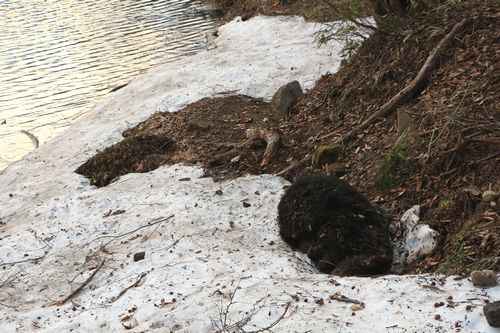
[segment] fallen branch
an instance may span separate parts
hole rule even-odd
[[[116,301],[124,295],[129,289],[137,287],[141,283],[143,279],[148,273],[149,272],[145,272],[141,274],[137,281],[132,284],[121,291],[117,296],[112,298],[112,300],[108,303],[112,303]]]
[[[405,102],[409,99],[417,95],[424,89],[431,74],[435,68],[441,55],[442,55],[450,43],[450,41],[475,21],[485,19],[482,17],[475,17],[464,19],[456,24],[448,34],[444,36],[435,48],[431,52],[416,77],[403,89],[382,106],[378,111],[374,113],[367,119],[347,134],[342,140],[347,141],[353,139],[356,135],[369,127],[377,120],[388,116],[401,104]]]
[[[82,290],[83,290],[86,285],[92,280],[97,273],[103,266],[106,260],[105,258],[96,268],[92,273],[78,288],[65,298],[64,299],[53,304],[51,305],[59,305],[59,306],[64,304],[75,296]]]
[[[246,131],[246,135],[249,140],[262,140],[266,142],[266,147],[260,167],[264,167],[268,165],[273,157],[277,154],[280,147],[280,136],[278,131],[271,129],[267,130],[259,129],[249,129]]]

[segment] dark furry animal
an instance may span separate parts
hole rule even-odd
[[[388,273],[392,263],[392,252],[388,232],[388,224],[381,213],[361,194],[347,183],[333,176],[307,176],[294,183],[285,193],[278,205],[280,236],[294,248],[306,253],[315,263],[320,271],[343,276],[348,275],[367,275]]]

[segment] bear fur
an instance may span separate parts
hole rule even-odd
[[[293,248],[307,254],[321,272],[343,276],[352,275],[369,275],[386,273],[391,269],[393,251],[390,242],[388,230],[388,222],[381,213],[360,193],[346,182],[333,176],[306,176],[293,184],[285,193],[278,206],[279,231],[282,238]]]

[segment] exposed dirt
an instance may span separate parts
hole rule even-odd
[[[212,0],[213,3],[222,10],[224,14],[221,20],[228,21],[237,16],[241,16],[243,21],[257,14],[272,16],[277,15],[296,15],[303,16],[306,20],[318,22],[323,22],[331,20],[333,16],[331,12],[322,0],[295,0],[291,1],[271,0]],[[290,2],[287,6],[286,2]]]
[[[421,260],[407,271],[413,273],[438,271],[444,273],[467,273],[473,269],[486,268],[499,271],[500,233],[499,202],[481,202],[481,194],[488,189],[500,190],[500,179],[497,174],[500,157],[500,95],[499,86],[500,34],[497,19],[480,20],[455,38],[422,93],[398,108],[398,112],[376,123],[352,141],[344,145],[338,162],[347,174],[343,177],[374,202],[384,206],[395,217],[416,204],[422,205],[422,220],[440,232],[442,238],[438,251],[432,256]],[[434,46],[462,19],[473,16],[498,16],[498,11],[491,1],[459,1],[454,4],[447,2],[424,15],[399,22],[400,28],[391,34],[376,33],[367,40],[356,55],[335,74],[324,76],[299,104],[294,107],[290,118],[280,122],[282,145],[278,155],[265,167],[260,166],[265,146],[263,142],[248,143],[245,131],[252,128],[269,128],[271,119],[269,105],[262,101],[243,96],[232,96],[201,100],[176,113],[158,113],[147,121],[124,133],[125,140],[97,155],[77,170],[99,186],[105,185],[118,176],[130,172],[143,172],[151,170],[162,164],[181,163],[202,165],[207,175],[219,180],[250,174],[277,173],[315,150],[319,146],[338,141],[398,92],[414,78]],[[284,174],[290,181],[303,174],[332,173],[332,164],[308,164]],[[240,5],[231,8],[237,13]],[[170,138],[175,143],[165,145]]]

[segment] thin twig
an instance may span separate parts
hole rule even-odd
[[[0,263],[0,266],[11,265],[9,266],[15,265],[17,264],[26,262],[39,260],[43,258],[47,255],[48,251],[45,251],[44,255],[38,257],[25,259],[11,262],[6,262]]]
[[[250,333],[259,333],[269,331],[273,327],[277,325],[284,317],[288,311],[291,304],[290,300],[286,305],[285,309],[281,315],[273,322],[269,325],[265,327],[252,331],[247,331],[243,329],[251,320],[263,307],[256,308],[255,306],[260,303],[262,299],[257,302],[252,310],[243,318],[232,324],[229,318],[229,312],[232,305],[236,303],[234,299],[239,286],[239,284],[230,295],[229,303],[224,310],[222,303],[220,307],[218,307],[219,316],[218,323],[212,319],[214,325],[219,333],[225,332],[226,333],[235,333],[239,332]]]
[[[52,305],[62,305],[75,296],[82,290],[83,290],[86,285],[90,282],[97,273],[103,266],[106,260],[107,259],[104,259],[88,278],[74,291],[72,293],[62,300],[55,303]]]
[[[480,163],[496,157],[499,155],[500,155],[500,152],[497,152],[493,154],[486,157],[482,159],[470,162],[469,165],[472,165]]]
[[[38,148],[39,146],[39,141],[37,137],[31,133],[25,130],[24,130],[19,131],[27,136],[28,136],[35,148]]]
[[[273,327],[277,325],[284,317],[288,311],[289,308],[291,304],[290,300],[289,302],[287,302],[284,312],[271,324],[264,328],[262,328],[256,331],[251,331],[247,333],[258,333],[268,331]]]
[[[148,273],[149,272],[143,272],[137,280],[132,284],[124,289],[115,297],[109,302],[112,303],[116,301],[124,295],[129,289],[137,287],[141,283],[143,279]]]
[[[84,247],[88,246],[91,243],[100,239],[107,238],[111,238],[111,239],[100,247],[99,250],[103,249],[114,241],[118,239],[131,234],[139,230],[159,224],[164,222],[174,217],[176,215],[172,215],[166,218],[162,218],[153,222],[151,222],[147,224],[136,228],[130,231],[121,234],[115,235],[104,235],[96,238],[84,245]]]

